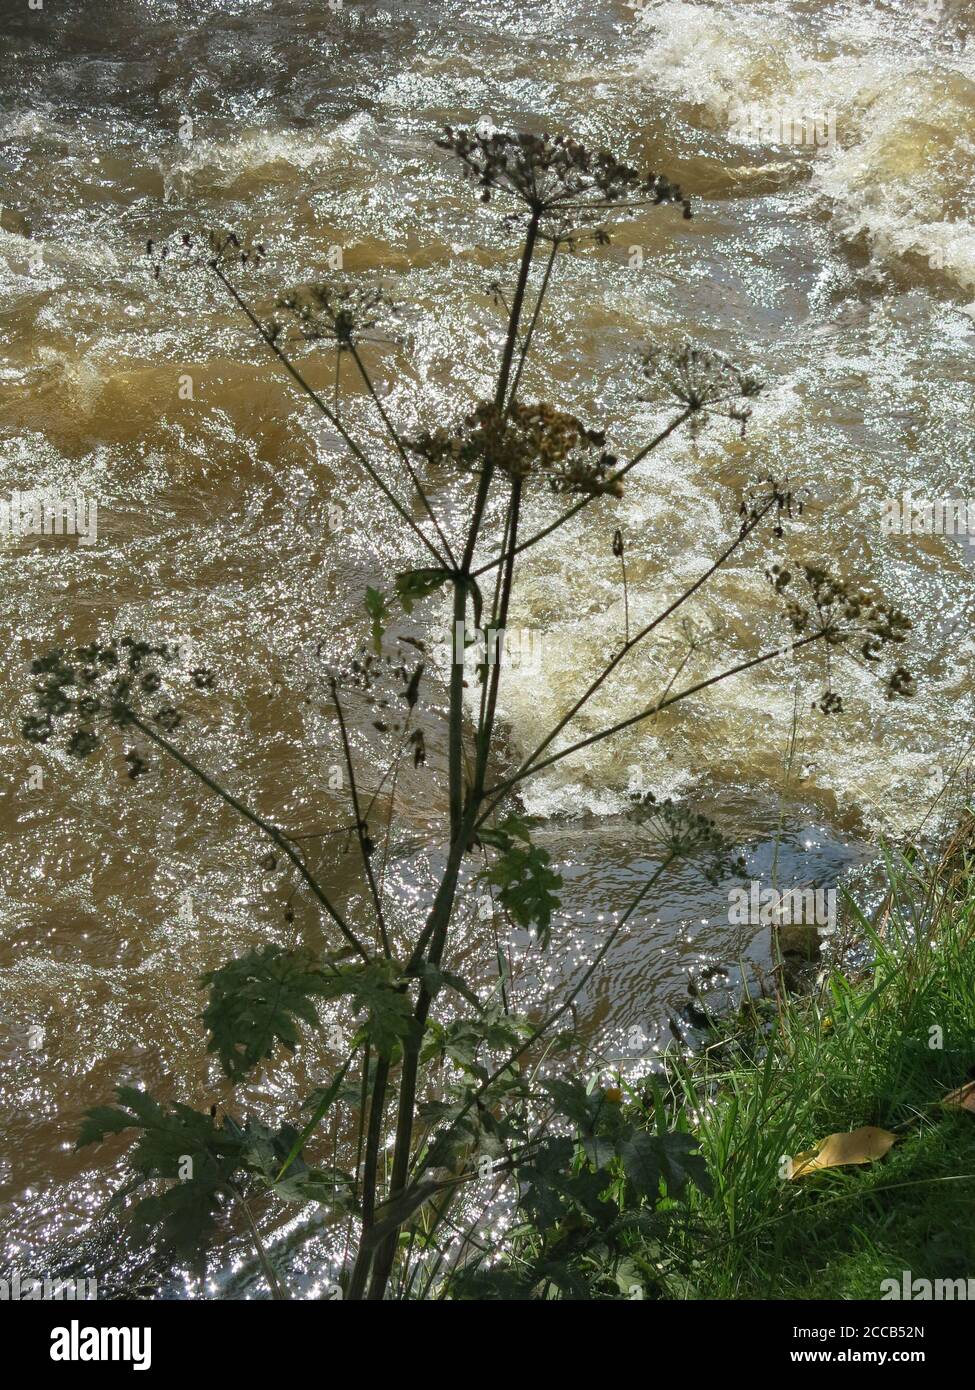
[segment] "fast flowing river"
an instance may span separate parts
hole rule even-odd
[[[561,263],[522,392],[608,426],[611,446],[625,458],[667,417],[639,398],[638,351],[691,337],[750,366],[769,383],[743,439],[717,422],[694,441],[678,434],[629,478],[623,501],[593,505],[567,535],[525,557],[513,621],[531,658],[507,673],[502,702],[512,757],[531,748],[620,641],[626,619],[612,532],[624,530],[632,624],[687,586],[734,533],[740,487],[773,472],[814,498],[782,537],[754,540],[689,609],[709,671],[785,631],[762,570],[785,555],[824,557],[910,613],[917,698],[893,704],[854,666],[838,681],[847,712],[831,720],[809,711],[821,674],[758,670],[558,765],[528,785],[524,802],[567,882],[548,962],[514,945],[515,1003],[523,1008],[587,954],[652,862],[622,810],[634,788],[689,799],[748,847],[753,878],[828,885],[922,822],[957,764],[963,786],[972,716],[972,547],[966,534],[884,535],[880,521],[887,498],[973,498],[975,5],[932,0],[722,0],[626,6],[614,0],[383,4],[362,0],[113,0],[112,4],[2,0],[2,155],[0,159],[0,499],[38,489],[97,502],[97,538],[3,536],[3,901],[0,910],[0,1271],[40,1275],[62,1262],[116,1182],[115,1149],[72,1151],[80,1113],[125,1079],[201,1106],[226,1094],[203,1049],[197,976],[251,945],[281,936],[287,893],[252,835],[169,767],[130,783],[120,753],[83,763],[18,738],[28,660],[60,642],[131,632],[176,642],[219,677],[184,736],[200,762],[289,830],[311,834],[341,821],[334,726],[323,714],[318,648],[346,652],[367,634],[363,591],[418,560],[407,539],[225,299],[190,276],[148,274],[145,243],[214,226],[262,237],[269,253],[254,296],[343,269],[382,283],[402,313],[370,358],[391,415],[406,432],[447,422],[488,392],[503,325],[489,283],[510,280],[516,247],[432,143],[444,122],[569,132],[675,177],[694,200],[693,220],[656,208]],[[625,1054],[637,1028],[651,1049],[680,1031],[688,978],[768,965],[767,931],[730,925],[727,893],[689,867],[674,876],[591,984],[582,1006],[597,1058]],[[430,877],[423,848],[444,811],[436,692],[426,716],[430,766],[400,782],[398,830],[387,871],[405,922]],[[612,681],[582,731],[641,708],[666,681],[683,634],[676,624]],[[215,1288],[262,1289],[230,1234],[214,1266]],[[294,1071],[282,1066],[249,1089],[250,1103],[272,1115],[293,1100]],[[347,897],[357,891],[352,857],[322,839],[312,859]],[[138,1266],[111,1252],[91,1228],[107,1291],[137,1284]],[[352,732],[364,766],[377,781],[384,751],[364,714]],[[458,480],[440,478],[434,496],[447,518],[457,516]],[[374,429],[347,365],[349,422]],[[302,1244],[288,1273],[321,1270],[315,1244]],[[333,360],[307,358],[308,377],[330,391]],[[295,931],[315,934],[312,913],[297,896]],[[494,944],[473,932],[467,951],[490,962]],[[333,1063],[325,1051],[306,1065],[319,1081]],[[555,514],[537,501],[535,525]]]

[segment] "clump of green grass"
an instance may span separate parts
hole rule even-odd
[[[975,1113],[943,1105],[944,1096],[969,1081],[975,1056],[975,883],[966,860],[963,878],[946,891],[943,877],[905,864],[891,870],[891,906],[881,933],[852,906],[871,949],[872,965],[852,979],[835,970],[813,997],[749,1005],[702,1057],[673,1067],[671,1084],[701,1142],[714,1185],[710,1196],[694,1190],[688,1211],[654,1255],[664,1296],[732,1299],[881,1298],[883,1281],[910,1270],[915,1278],[975,1278],[975,1231],[969,1218],[975,1185]],[[894,1132],[897,1142],[886,1157],[869,1164],[826,1169],[790,1181],[787,1161],[827,1135],[870,1125]]]

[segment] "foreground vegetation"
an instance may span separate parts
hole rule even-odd
[[[672,1067],[670,1101],[691,1114],[712,1181],[712,1195],[691,1191],[686,1219],[676,1222],[659,1248],[642,1252],[656,1264],[661,1294],[672,1297],[754,1299],[878,1299],[886,1279],[964,1279],[975,1275],[975,1232],[970,1217],[975,1180],[975,1068],[975,894],[967,850],[968,826],[936,869],[902,861],[890,865],[890,893],[875,925],[849,903],[869,965],[848,974],[834,968],[813,995],[753,1003],[721,1028],[721,1036],[691,1065]],[[876,1126],[897,1136],[886,1156],[873,1162],[825,1169],[789,1179],[783,1159],[806,1152],[825,1135]]]

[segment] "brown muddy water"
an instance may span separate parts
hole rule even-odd
[[[32,1276],[63,1265],[77,1242],[109,1294],[154,1281],[93,1219],[117,1181],[117,1149],[72,1152],[80,1113],[126,1079],[199,1106],[226,1099],[226,1086],[204,1053],[197,976],[258,941],[321,938],[300,894],[293,929],[283,922],[289,888],[259,867],[263,846],[170,767],[129,783],[121,753],[85,764],[18,738],[27,660],[57,643],[134,632],[176,642],[221,678],[183,735],[192,756],[291,832],[313,834],[341,823],[335,730],[322,711],[321,658],[350,652],[365,634],[363,589],[418,561],[416,550],[222,298],[190,278],[146,274],[145,241],[216,225],[262,236],[270,253],[254,296],[327,273],[337,254],[403,307],[388,343],[369,350],[389,411],[406,432],[444,422],[487,392],[502,333],[489,282],[511,277],[514,245],[432,144],[444,121],[571,132],[677,177],[696,203],[692,222],[658,208],[562,263],[522,391],[609,426],[612,447],[625,457],[667,418],[638,399],[634,362],[642,345],[695,339],[752,365],[770,382],[745,439],[716,424],[694,441],[677,435],[630,479],[622,502],[589,507],[571,531],[525,558],[513,626],[529,630],[539,660],[509,671],[502,703],[513,756],[533,746],[619,641],[625,618],[611,533],[626,533],[632,623],[683,589],[734,534],[738,490],[770,471],[816,496],[782,541],[756,540],[693,605],[701,676],[783,632],[763,571],[770,558],[813,554],[874,582],[912,617],[917,699],[893,705],[854,667],[842,679],[847,713],[832,721],[806,711],[822,685],[816,668],[745,676],[559,765],[526,788],[525,803],[567,881],[549,957],[511,942],[514,1005],[526,1009],[588,956],[653,859],[622,813],[628,790],[647,786],[714,814],[748,851],[751,877],[812,886],[862,879],[880,843],[921,823],[967,752],[972,727],[972,546],[955,536],[881,534],[885,498],[975,496],[973,142],[975,135],[975,5],[861,1],[620,4],[610,0],[375,5],[364,0],[120,0],[104,5],[3,0],[0,195],[0,498],[33,488],[97,499],[97,539],[3,536],[3,905],[0,920],[0,1264]],[[728,984],[769,963],[765,931],[729,925],[727,892],[686,867],[633,925],[580,1002],[595,1067],[626,1054],[636,1027],[653,1053],[681,1030],[689,977]],[[425,849],[444,812],[440,695],[431,689],[425,711],[430,767],[403,777],[387,879],[403,927],[416,920],[434,871]],[[581,730],[644,706],[667,679],[682,634],[678,626],[625,665]],[[293,1287],[313,1294],[326,1276],[330,1241],[303,1212],[290,1220],[259,1213]],[[246,1101],[269,1117],[289,1115],[300,1086],[329,1075],[335,1060],[324,1046],[250,1086]],[[209,1291],[264,1296],[242,1233],[228,1230],[216,1252]],[[334,838],[314,841],[313,862],[354,907],[359,884]],[[354,730],[356,752],[376,782],[387,751],[363,713]],[[462,955],[490,971],[495,929],[474,919]],[[432,481],[438,509],[456,519],[463,485],[447,475]],[[347,420],[380,448],[374,420],[349,383]],[[795,115],[821,114],[820,142],[797,143]],[[304,363],[311,381],[332,389],[328,354]],[[741,122],[754,109],[787,114],[775,131]],[[784,774],[796,703],[801,711],[791,776]],[[531,530],[555,513],[538,499]]]

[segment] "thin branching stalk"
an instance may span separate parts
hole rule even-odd
[[[645,709],[560,750],[551,756],[504,780],[488,790],[487,794],[499,799],[502,793],[507,794],[513,786],[582,749],[601,741],[656,715],[678,702],[732,677],[770,662],[789,652],[794,652],[827,636],[826,631],[820,631],[795,642],[737,664],[713,676],[704,679],[668,697],[662,699]]]
[[[770,498],[761,509],[742,526],[737,536],[699,577],[684,591],[628,640],[624,644],[566,713],[536,748],[524,761],[506,785],[511,785],[528,774],[543,753],[597,692],[625,657],[702,588],[731,557],[774,505],[776,499]],[[481,818],[490,813],[492,806]]]
[[[229,806],[270,838],[290,860],[313,894],[339,928],[346,940],[366,962],[370,959],[368,952],[309,871],[301,857],[282,832],[240,801],[207,774],[177,748],[133,712],[128,716],[132,725],[198,779]]]
[[[341,420],[314,389],[260,321],[232,283],[216,263],[210,262],[210,268],[254,327],[260,338],[275,355],[301,389],[335,428],[370,478],[441,567],[447,568],[447,560],[430,540],[381,477],[360,447],[347,431]]]
[[[624,602],[624,644],[628,646],[630,639],[629,596],[626,563],[625,546],[622,529],[618,528],[614,534],[613,546],[614,552],[619,558]]]
[[[435,529],[452,568],[456,568],[456,560],[447,538],[433,509],[428,496],[413,466],[405,447],[386,410],[355,344],[350,344],[348,349],[357,367],[369,394],[375,405],[390,438],[399,455],[416,490],[427,514]]]
[[[479,805],[482,798],[495,721],[503,653],[503,644],[514,579],[515,544],[518,531],[522,485],[521,478],[513,481],[511,492],[509,533],[512,547],[504,569],[496,624],[494,628],[494,643],[494,661],[486,671],[486,683],[489,689],[478,747],[473,794],[474,804]]]
[[[386,929],[384,911],[380,892],[372,867],[373,848],[367,834],[367,826],[362,817],[351,749],[336,681],[333,677],[330,686],[332,698],[338,719],[345,762],[349,778],[350,793],[355,819],[356,835],[367,880],[373,901],[382,948],[387,959],[392,958]]]

